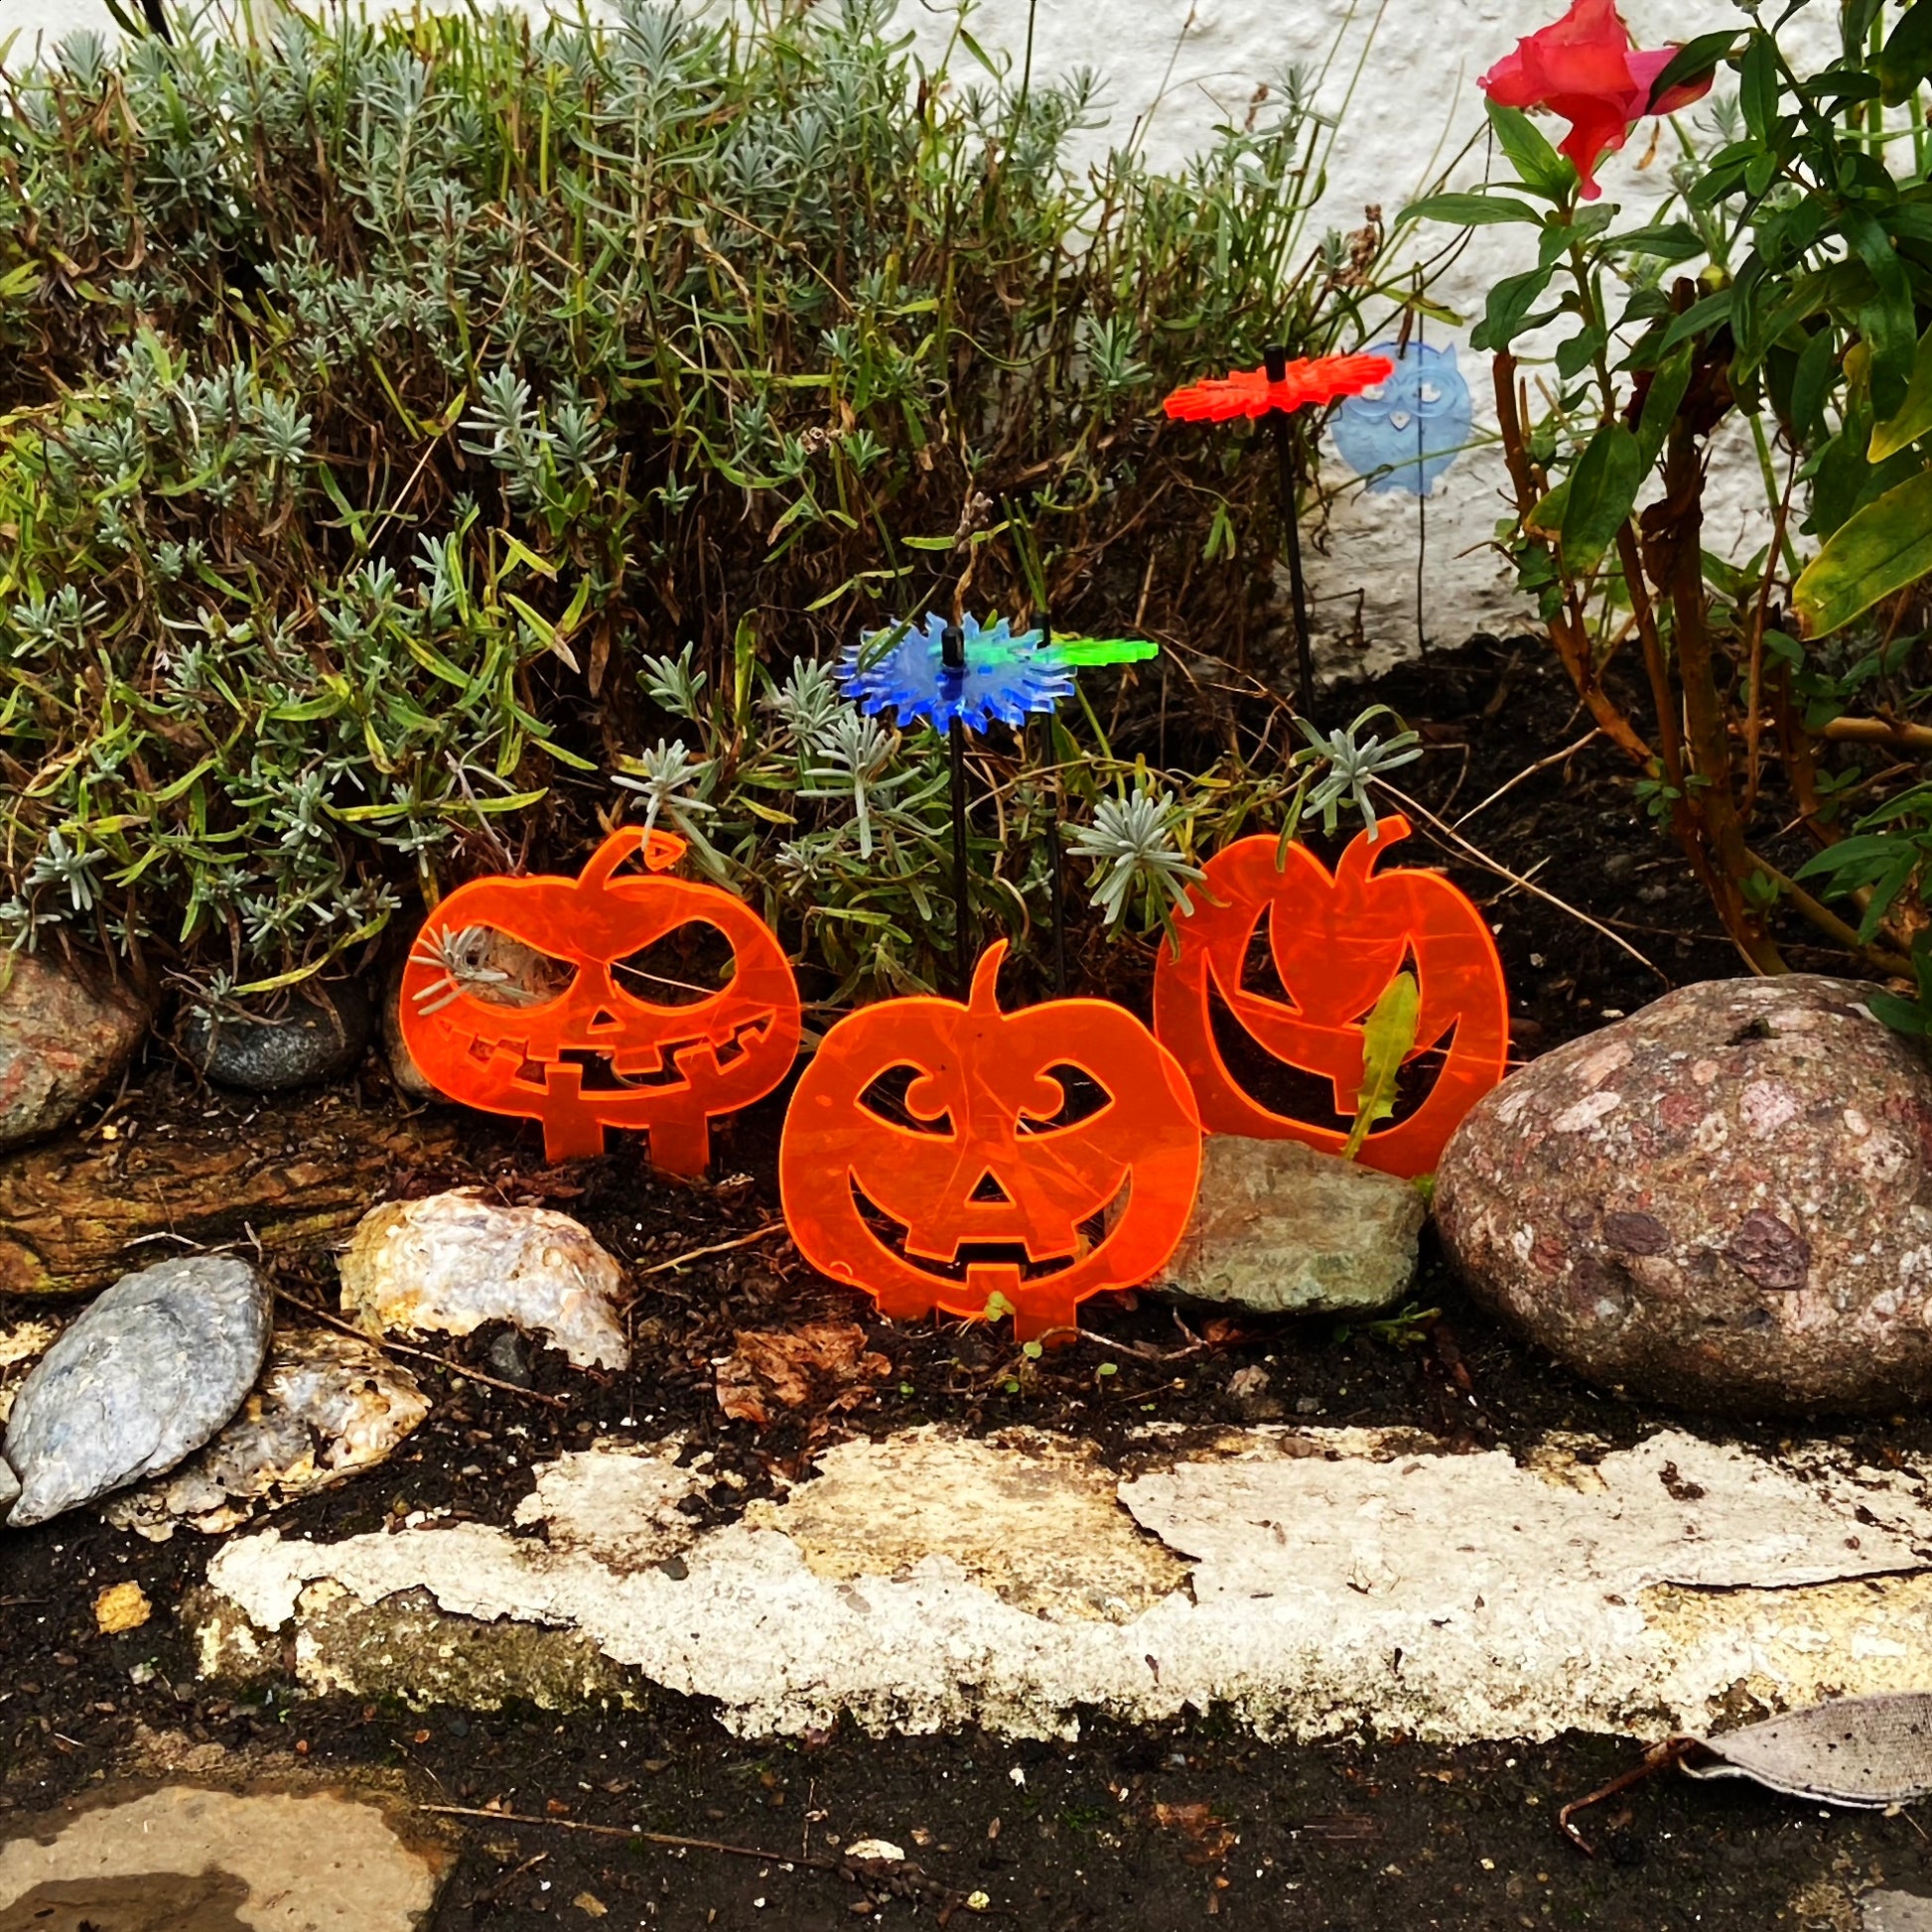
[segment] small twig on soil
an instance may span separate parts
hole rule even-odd
[[[781,1219],[766,1224],[749,1234],[727,1241],[700,1247],[633,1271],[639,1277],[654,1275],[676,1269],[701,1258],[751,1246],[783,1229],[785,1225]]]
[[[478,1382],[555,1409],[566,1410],[571,1406],[562,1399],[492,1377],[435,1352],[401,1343],[385,1336],[378,1340],[351,1324],[278,1287],[275,1291],[278,1299],[349,1336],[393,1351],[435,1363],[451,1375]]]
[[[427,1814],[473,1818],[499,1824],[557,1829],[674,1849],[703,1851],[754,1860],[764,1863],[795,1866],[842,1875],[857,1883],[897,1884],[941,1903],[947,1914],[964,1896],[928,1877],[920,1868],[906,1861],[862,1861],[778,1853],[722,1842],[647,1831],[636,1827],[610,1826],[564,1818],[527,1815],[477,1807],[420,1804],[416,1809]]]
[[[1564,762],[1600,736],[1599,729],[1593,728],[1569,746],[1532,763],[1502,784],[1455,820],[1451,829],[1457,829],[1526,780],[1550,766]]]
[[[1406,811],[1411,812],[1485,868],[1549,903],[1599,933],[1669,986],[1669,976],[1645,955],[1602,923],[1517,874],[1486,854],[1387,780],[1373,780]]]

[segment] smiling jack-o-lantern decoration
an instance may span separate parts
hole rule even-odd
[[[1270,1110],[1240,1087],[1215,1037],[1215,1008],[1272,1058],[1332,1081],[1335,1115],[1351,1115],[1364,1080],[1365,1020],[1405,963],[1416,973],[1421,997],[1412,1058],[1448,1046],[1433,1086],[1414,1112],[1366,1138],[1359,1155],[1365,1164],[1406,1177],[1433,1171],[1452,1129],[1505,1072],[1508,1046],[1507,995],[1500,960],[1481,911],[1446,876],[1422,870],[1374,871],[1375,863],[1411,830],[1405,818],[1390,815],[1349,843],[1333,876],[1305,848],[1262,835],[1238,841],[1209,861],[1193,911],[1175,920],[1180,950],[1163,946],[1155,973],[1155,1029],[1188,1072],[1206,1131],[1262,1139],[1294,1138],[1323,1151],[1341,1151],[1347,1133]],[[1287,1002],[1248,985],[1249,951],[1265,914],[1270,954]]]
[[[823,1273],[872,1294],[886,1316],[909,1320],[936,1310],[972,1317],[1012,1308],[1021,1341],[1074,1327],[1076,1304],[1097,1292],[1143,1283],[1168,1260],[1185,1227],[1198,1181],[1201,1132],[1184,1073],[1144,1025],[1125,1009],[1093,999],[1057,1000],[1008,1014],[997,1007],[996,984],[1004,941],[981,955],[966,1005],[930,996],[890,1001],[848,1016],[829,1033],[795,1089],[783,1129],[779,1166],[785,1219],[799,1251]]]
[[[701,1174],[709,1162],[709,1120],[748,1106],[778,1086],[793,1062],[800,1034],[800,1003],[791,967],[775,934],[745,902],[721,889],[661,874],[686,851],[683,839],[633,826],[612,832],[576,878],[491,876],[468,883],[442,901],[426,921],[404,967],[398,1011],[403,1038],[422,1073],[442,1092],[474,1108],[541,1121],[550,1162],[601,1154],[607,1126],[644,1131],[652,1164],[669,1173]],[[724,988],[690,1005],[658,1004],[621,985],[622,961],[692,925],[713,928],[731,947],[733,972]],[[532,1004],[511,1005],[487,993],[502,971],[475,970],[480,938],[494,933],[570,968],[569,984]],[[613,876],[640,848],[648,872]]]

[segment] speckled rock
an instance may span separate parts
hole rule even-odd
[[[128,986],[111,983],[104,973],[86,973],[46,955],[0,952],[0,1149],[11,1148],[56,1132],[89,1099],[120,1074],[144,1033],[148,1010]]]
[[[261,1369],[270,1339],[272,1306],[268,1290],[253,1268],[232,1258],[202,1256],[172,1260],[124,1277],[100,1295],[63,1333],[27,1378],[13,1402],[0,1453],[22,1486],[7,1521],[25,1528],[178,1463],[211,1438],[238,1410]]]
[[[1385,1308],[1410,1284],[1416,1265],[1418,1239],[1426,1214],[1422,1196],[1410,1183],[1290,1140],[1268,1141],[1216,1135],[1205,1140],[1199,1192],[1186,1230],[1156,1285],[1174,1294],[1271,1312],[1362,1311]]]
[[[1932,1071],[1920,1049],[1870,1016],[1860,985],[1812,975],[1692,985],[1520,1070],[1475,1106],[1450,1141],[1438,1173],[1435,1208],[1446,1246],[1477,1299],[1583,1374],[1645,1398],[1738,1414],[1869,1409],[1932,1395]]]
[[[248,1091],[273,1092],[302,1088],[335,1077],[354,1064],[368,1043],[374,1020],[368,996],[355,981],[342,981],[297,994],[286,1012],[272,1019],[214,1016],[196,1008],[185,1014],[179,1037],[189,1060],[215,1081]]]

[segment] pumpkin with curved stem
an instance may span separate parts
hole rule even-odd
[[[889,1001],[846,1017],[828,1035],[797,1085],[784,1124],[778,1167],[785,1216],[798,1250],[823,1273],[872,1294],[885,1315],[907,1320],[938,1311],[974,1317],[1011,1307],[1020,1340],[1074,1328],[1076,1304],[1095,1293],[1145,1282],[1166,1262],[1185,1228],[1199,1174],[1201,1133],[1182,1070],[1134,1015],[1108,1002],[1072,998],[1003,1014],[995,997],[1004,940],[981,955],[966,1004],[931,997]]]
[[[1391,814],[1350,842],[1332,875],[1308,848],[1261,835],[1237,841],[1208,862],[1192,912],[1175,918],[1178,949],[1162,947],[1155,977],[1155,1030],[1187,1071],[1206,1131],[1265,1139],[1292,1138],[1330,1153],[1344,1148],[1347,1132],[1272,1111],[1241,1088],[1214,1036],[1214,1004],[1269,1056],[1331,1081],[1336,1116],[1351,1115],[1363,1084],[1364,1020],[1396,975],[1411,961],[1421,990],[1417,1034],[1409,1058],[1448,1046],[1434,1085],[1412,1114],[1366,1136],[1359,1157],[1367,1165],[1407,1177],[1433,1171],[1449,1135],[1475,1101],[1499,1082],[1506,1069],[1509,1032],[1506,985],[1493,939],[1479,908],[1442,874],[1420,870],[1375,871],[1376,863],[1411,830],[1406,818]],[[1270,951],[1287,1003],[1246,984],[1249,951],[1265,916]]]
[[[428,917],[404,966],[399,1015],[404,1042],[425,1076],[449,1097],[484,1111],[539,1120],[550,1162],[599,1155],[610,1127],[644,1131],[653,1165],[670,1173],[700,1175],[708,1165],[710,1119],[747,1107],[778,1086],[792,1064],[800,1035],[800,1007],[791,967],[776,936],[747,903],[719,888],[662,875],[687,849],[674,835],[632,826],[614,831],[577,877],[489,877],[470,882],[445,898]],[[615,964],[687,926],[709,926],[731,946],[730,983],[693,1005],[662,1005],[638,998],[614,977]],[[494,930],[574,969],[569,985],[537,1003],[513,1006],[480,996],[458,965],[464,938],[478,928]],[[646,872],[618,875],[618,867],[641,850]]]

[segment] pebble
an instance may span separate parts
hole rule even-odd
[[[267,1020],[226,1016],[211,1018],[206,1009],[192,1008],[184,1016],[179,1042],[191,1063],[220,1084],[256,1092],[279,1092],[321,1083],[347,1070],[358,1060],[369,1040],[373,1018],[368,997],[356,981],[341,981],[297,991],[286,1014]]]
[[[412,1375],[368,1341],[323,1329],[280,1331],[274,1338],[258,1391],[213,1440],[164,1480],[113,1499],[102,1511],[109,1522],[156,1542],[167,1541],[180,1521],[207,1534],[224,1533],[247,1521],[258,1505],[276,1508],[316,1489],[332,1485],[385,1460],[428,1415],[432,1406]]]
[[[128,1581],[104,1588],[96,1594],[93,1605],[96,1626],[101,1634],[121,1634],[144,1626],[152,1617],[153,1605],[138,1583]]]
[[[344,1314],[370,1335],[440,1333],[465,1336],[489,1321],[507,1321],[526,1334],[542,1334],[576,1366],[622,1369],[629,1353],[616,1311],[623,1287],[620,1264],[581,1224],[552,1209],[497,1205],[473,1190],[456,1190],[414,1200],[381,1204],[363,1217],[340,1261]]]
[[[45,1137],[68,1123],[78,1109],[120,1075],[145,1032],[149,1012],[131,988],[109,982],[104,972],[86,973],[42,954],[0,953],[0,1150]]]
[[[1661,1402],[1747,1415],[1893,1407],[1932,1395],[1932,1073],[1920,1048],[1871,1017],[1859,983],[1797,975],[1685,986],[1630,1017],[1535,1059],[1477,1104],[1449,1142],[1438,1174],[1435,1205],[1444,1244],[1477,1300],[1587,1378]]]
[[[1292,1141],[1213,1135],[1204,1144],[1199,1189],[1190,1222],[1156,1286],[1173,1294],[1272,1313],[1374,1311],[1395,1302],[1413,1278],[1426,1209],[1422,1196],[1409,1182]]]
[[[233,1258],[203,1256],[170,1260],[119,1279],[74,1319],[30,1373],[14,1400],[0,1452],[22,1487],[7,1521],[25,1528],[136,1481],[170,1469],[211,1438],[239,1409],[262,1366],[271,1331],[272,1302],[255,1269]]]

